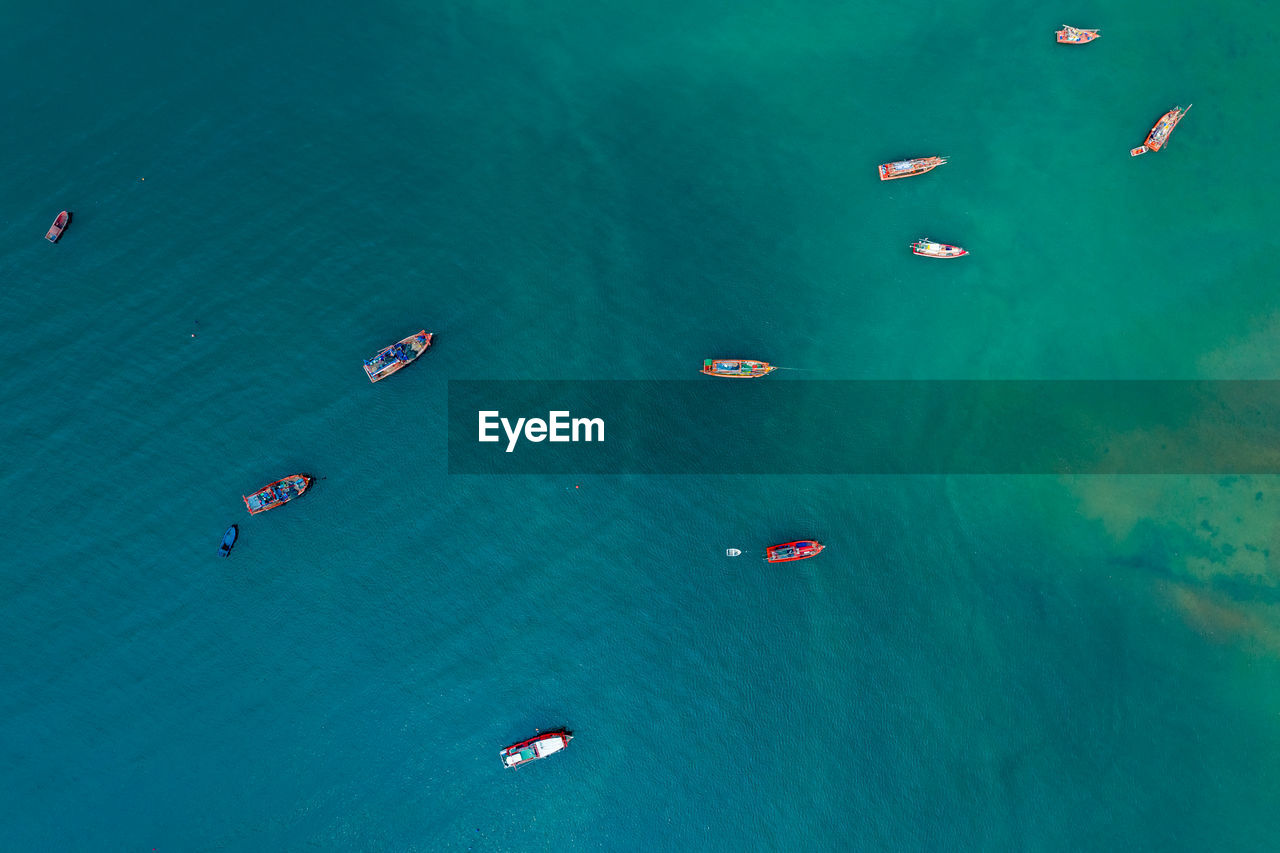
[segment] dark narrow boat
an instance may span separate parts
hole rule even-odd
[[[69,224],[70,218],[70,213],[65,210],[59,213],[52,225],[46,234],[46,238],[49,242],[54,243],[58,241]]]
[[[499,752],[505,767],[512,768],[546,757],[566,748],[573,735],[564,728],[553,731],[539,734],[534,737],[507,747]]]
[[[221,543],[219,547],[219,556],[224,557],[229,557],[229,556],[238,536],[238,526],[233,524],[225,532]]]
[[[771,546],[766,551],[768,562],[784,562],[805,559],[815,556],[823,550],[825,546],[815,540],[800,540],[783,544]]]
[[[312,485],[313,479],[306,474],[295,474],[274,482],[247,496],[243,496],[246,507],[251,515],[260,513],[281,506],[291,500],[302,495]]]

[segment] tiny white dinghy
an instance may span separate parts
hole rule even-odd
[[[734,548],[726,549],[726,556],[735,557],[741,555],[742,551],[738,549]]]

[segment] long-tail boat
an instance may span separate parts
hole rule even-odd
[[[374,356],[364,362],[364,369],[371,382],[375,383],[395,373],[416,359],[430,346],[433,335],[423,330],[381,350]]]
[[[1085,44],[1094,40],[1100,36],[1100,32],[1096,29],[1083,29],[1072,27],[1064,24],[1062,29],[1056,31],[1056,41],[1060,44]]]
[[[935,242],[926,237],[911,244],[912,252],[917,255],[935,258],[955,258],[969,254],[967,250],[957,246]]]
[[[749,360],[739,360],[705,359],[701,372],[708,375],[735,378],[753,378],[766,375],[778,368],[766,362]]]
[[[947,162],[945,157],[932,156],[882,164],[879,167],[880,180],[890,180],[914,176],[923,174]]]
[[[785,562],[806,559],[815,556],[826,547],[820,543],[812,540],[799,540],[796,541],[768,547],[766,551],[767,561],[772,562]]]
[[[46,234],[46,238],[50,243],[55,243],[59,240],[69,223],[70,219],[70,213],[65,210],[59,213]]]
[[[305,474],[294,474],[272,483],[247,496],[243,496],[246,507],[251,515],[274,509],[305,493],[313,482],[313,478]]]
[[[502,749],[499,753],[506,768],[515,768],[527,763],[547,757],[566,748],[573,735],[564,729],[544,733],[540,733],[531,738]]]
[[[1131,156],[1138,156],[1149,151],[1159,151],[1167,142],[1174,129],[1186,113],[1190,111],[1192,104],[1184,109],[1178,105],[1166,113],[1156,122],[1143,144],[1130,150]]]

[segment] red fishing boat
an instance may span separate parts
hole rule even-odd
[[[375,383],[393,374],[418,358],[430,346],[433,335],[423,330],[381,350],[372,358],[364,361],[364,369],[371,382]]]
[[[879,168],[880,180],[890,180],[914,176],[923,174],[947,162],[946,158],[934,156],[881,164]]]
[[[546,733],[541,733],[529,739],[507,747],[499,752],[505,767],[512,768],[549,756],[566,748],[573,735],[566,730],[562,729]]]
[[[1177,105],[1161,117],[1154,126],[1143,144],[1130,150],[1131,156],[1138,156],[1149,151],[1159,151],[1167,142],[1171,134],[1184,115],[1191,110],[1191,105],[1184,109]]]
[[[64,210],[59,213],[55,219],[52,225],[46,234],[46,238],[49,242],[54,243],[58,241],[69,224],[70,218],[70,213]]]
[[[778,368],[766,362],[749,360],[735,360],[705,359],[701,372],[707,375],[736,378],[752,378],[766,375]]]
[[[957,246],[935,242],[926,237],[911,244],[911,248],[914,254],[927,257],[940,258],[955,258],[969,254],[967,250]]]
[[[246,507],[251,515],[260,513],[278,507],[303,494],[313,482],[313,478],[304,474],[295,474],[274,482],[247,496],[243,496]]]
[[[768,562],[783,562],[806,559],[815,556],[823,550],[825,546],[815,540],[800,540],[783,544],[770,546],[766,552]]]
[[[1095,29],[1085,29],[1075,28],[1064,24],[1062,29],[1056,31],[1056,42],[1062,44],[1085,44],[1094,40],[1100,36],[1100,32]]]

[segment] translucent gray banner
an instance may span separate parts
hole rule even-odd
[[[449,471],[464,474],[1280,474],[1280,381],[788,381],[775,378],[733,379],[707,377],[683,381],[449,381]]]

